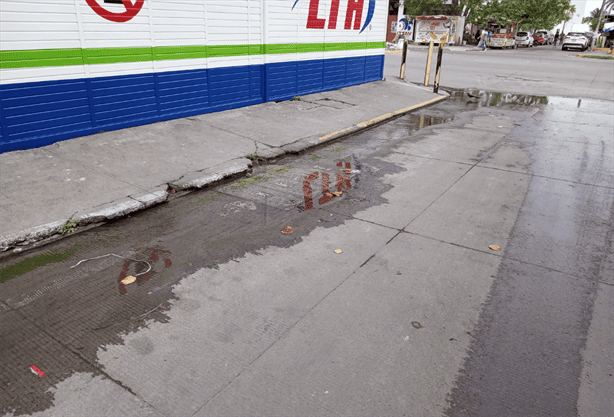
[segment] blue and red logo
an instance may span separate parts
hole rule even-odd
[[[364,23],[361,29],[362,16],[365,0],[348,0],[344,29],[349,30],[359,30],[361,34],[372,21],[375,9],[375,0],[369,0],[369,5],[367,15]],[[327,19],[318,17],[319,4],[320,0],[310,0],[307,24],[307,29],[325,29]],[[339,12],[340,0],[332,0],[331,6],[328,19],[328,29],[336,29],[338,16]],[[292,8],[293,10],[299,0],[296,0]]]

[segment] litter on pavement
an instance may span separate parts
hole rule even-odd
[[[125,285],[127,285],[135,282],[136,281],[136,277],[134,276],[127,276],[127,277],[121,280],[121,283]]]
[[[488,247],[492,250],[497,251],[501,250],[501,247],[497,245],[491,245]]]
[[[109,254],[96,257],[90,258],[85,259],[80,261],[75,265],[70,268],[74,268],[83,262],[84,262],[109,256],[113,256],[124,259],[130,260],[136,262],[142,262],[147,264],[149,268],[145,271],[138,274],[135,274],[135,277],[139,277],[138,276],[147,274],[152,268],[150,263],[146,261],[129,258],[114,254]],[[131,277],[125,277],[126,280]]]
[[[343,253],[342,252],[342,250],[341,249],[337,249],[333,251],[336,253],[339,254]]]
[[[42,377],[47,374],[41,370],[37,367],[33,365],[30,368],[32,372],[36,374],[40,377]]]
[[[288,234],[289,234],[293,233],[294,229],[292,227],[288,226],[287,226],[280,232],[287,235]]]

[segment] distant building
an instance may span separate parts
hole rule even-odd
[[[553,32],[556,32],[557,28],[560,32],[564,28],[565,33],[569,32],[571,25],[569,24],[581,24],[582,20],[585,15],[586,1],[582,0],[572,0],[571,3],[576,6],[576,11],[567,22],[562,22],[561,24],[554,26]]]

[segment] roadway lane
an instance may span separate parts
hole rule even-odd
[[[470,88],[481,89],[512,93],[577,98],[590,98],[614,101],[614,74],[613,61],[579,58],[577,52],[561,51],[560,47],[555,49],[551,46],[541,46],[527,49],[523,48],[515,50],[460,51],[444,50],[441,78],[441,86],[463,89]],[[426,49],[410,48],[407,61],[406,80],[413,83],[423,83],[427,53]],[[387,54],[385,73],[387,77],[398,77],[401,58],[400,54]],[[432,85],[435,74],[434,63],[430,79]]]

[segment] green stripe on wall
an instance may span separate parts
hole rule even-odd
[[[0,69],[41,67],[50,66],[60,66],[83,65],[82,49],[52,49],[50,50],[30,50],[8,51],[0,51]]]
[[[57,66],[89,65],[134,62],[189,59],[216,57],[315,52],[335,51],[385,48],[385,42],[355,42],[351,43],[300,43],[292,44],[197,46],[172,46],[158,47],[66,49],[0,51],[0,69],[27,68]]]

